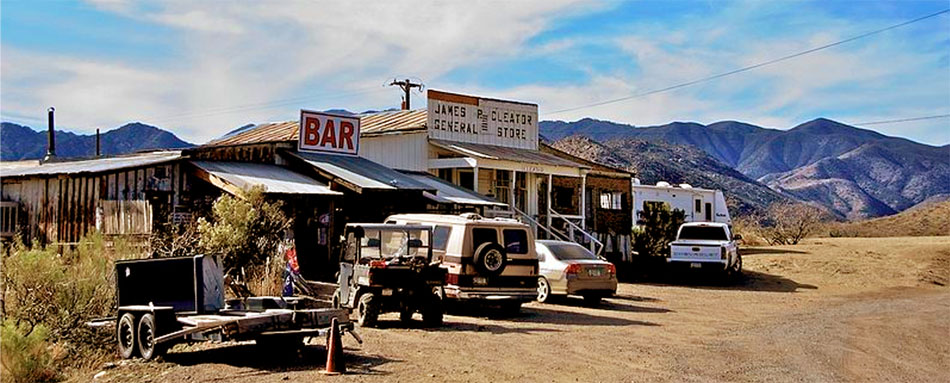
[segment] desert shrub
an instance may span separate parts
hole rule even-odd
[[[634,228],[632,235],[633,239],[633,249],[641,256],[666,256],[669,252],[669,243],[674,240],[678,229],[685,219],[685,213],[681,210],[671,210],[667,204],[646,204],[641,214],[641,222],[638,227]]]
[[[224,195],[218,198],[213,205],[209,219],[199,218],[197,228],[200,246],[206,253],[220,256],[227,279],[249,287],[260,286],[261,290],[252,293],[268,293],[269,288],[264,288],[273,284],[269,279],[278,272],[274,270],[283,259],[279,252],[286,232],[292,223],[282,210],[282,203],[278,201],[270,201],[265,198],[262,188],[255,188],[246,191],[239,197]]]
[[[822,222],[828,218],[827,214],[817,207],[805,203],[785,202],[780,202],[772,205],[768,208],[765,219],[766,227],[763,232],[765,238],[771,245],[795,245],[822,225]]]
[[[59,380],[60,376],[56,364],[60,356],[54,350],[54,346],[47,341],[48,332],[45,326],[41,324],[31,327],[24,325],[18,325],[12,320],[4,319],[0,331],[0,373],[5,381],[20,382],[47,382]]]
[[[156,258],[169,257],[192,256],[202,249],[197,225],[193,222],[173,223],[173,219],[170,216],[166,223],[158,225],[148,239],[151,256]]]
[[[732,221],[732,229],[733,234],[739,234],[742,238],[740,241],[742,245],[749,246],[759,246],[768,243],[765,234],[766,230],[762,225],[762,217],[755,215],[744,216],[738,217]]]
[[[17,361],[34,360],[36,369],[54,362],[58,367],[86,367],[100,360],[111,352],[108,348],[113,340],[111,335],[88,327],[85,323],[90,320],[111,315],[115,310],[113,260],[120,254],[125,258],[136,257],[132,247],[120,240],[109,242],[100,234],[94,233],[82,238],[77,246],[57,251],[55,247],[30,248],[20,243],[12,246],[11,251],[0,259],[0,280],[2,284],[2,317],[4,325],[3,353],[4,367],[17,370],[24,367]],[[70,355],[68,359],[56,359],[53,350]],[[48,342],[51,346],[37,346]]]

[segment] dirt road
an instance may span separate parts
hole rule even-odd
[[[261,355],[253,343],[192,347],[177,346],[162,362],[143,363],[135,361],[107,370],[97,381],[122,382],[270,382],[293,381],[385,382],[451,381],[456,382],[517,381],[617,382],[648,381],[950,381],[950,237],[919,238],[817,239],[798,246],[745,249],[746,279],[728,286],[714,281],[692,282],[622,284],[617,296],[596,307],[586,307],[581,300],[568,299],[556,304],[528,304],[518,317],[496,319],[467,315],[447,315],[444,329],[402,328],[395,314],[384,316],[384,328],[360,330],[366,344],[360,346],[350,338],[345,338],[350,374],[338,378],[319,375],[326,356],[320,341],[291,356]],[[77,380],[88,381],[97,371],[76,375]]]

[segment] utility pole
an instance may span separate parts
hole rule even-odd
[[[424,84],[418,83],[413,83],[408,79],[401,81],[396,81],[395,79],[388,85],[393,86],[399,86],[404,92],[404,99],[402,105],[402,110],[410,110],[410,92],[412,88],[418,88],[421,90]]]

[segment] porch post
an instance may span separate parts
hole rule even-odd
[[[582,173],[581,196],[580,205],[580,209],[581,223],[580,227],[585,230],[587,229],[586,226],[586,171]]]
[[[516,173],[513,169],[510,172],[509,196],[509,200],[511,208],[519,208],[523,210],[525,207],[518,207],[515,199],[516,195],[515,189],[516,185]]]
[[[546,202],[546,227],[551,231],[552,219],[552,210],[551,206],[552,202],[551,203],[552,193],[552,186],[553,178],[552,174],[548,174],[547,190],[546,191],[547,195]]]
[[[479,190],[478,184],[479,176],[479,169],[476,165],[474,168],[473,166],[473,189],[476,193],[481,194]]]

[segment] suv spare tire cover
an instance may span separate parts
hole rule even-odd
[[[487,242],[480,245],[475,251],[474,262],[475,266],[481,273],[493,276],[501,274],[507,264],[507,255],[505,249],[496,243]]]

